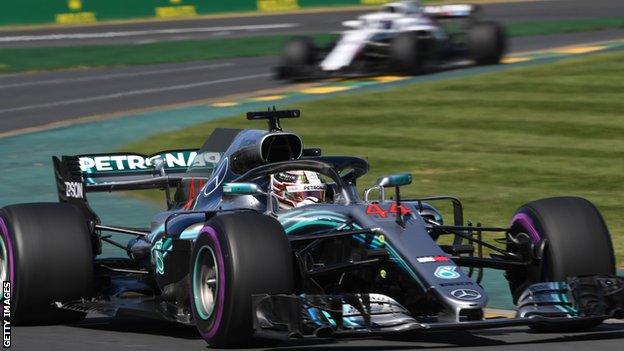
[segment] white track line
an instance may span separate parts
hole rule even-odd
[[[111,94],[89,97],[60,101],[49,103],[32,105],[13,108],[3,109],[0,110],[0,114],[25,111],[43,108],[55,107],[76,104],[86,103],[95,101],[108,100],[132,96],[141,95],[194,88],[224,83],[268,77],[272,76],[272,73],[264,73],[262,74],[250,75],[210,81],[179,85],[156,88],[127,91]]]
[[[179,28],[150,30],[128,31],[116,31],[96,33],[79,33],[32,35],[8,36],[0,37],[0,42],[18,42],[33,41],[56,40],[79,39],[86,39],[109,38],[123,37],[142,36],[158,34],[173,34],[196,33],[210,32],[233,31],[248,31],[291,28],[299,26],[297,23],[280,23],[276,24],[256,25],[227,26],[188,28]]]
[[[234,66],[234,63],[222,63],[220,64],[207,64],[198,66],[175,68],[155,70],[123,73],[116,73],[101,75],[88,76],[73,78],[61,78],[27,82],[4,84],[6,85],[0,85],[0,89],[25,87],[32,86],[57,84],[92,81],[99,80],[108,80],[112,79],[134,77],[181,72],[210,69],[214,69]]]

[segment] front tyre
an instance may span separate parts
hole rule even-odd
[[[503,28],[498,22],[476,22],[468,29],[468,44],[471,58],[479,65],[490,65],[500,63],[506,49],[506,36]]]
[[[404,32],[397,35],[391,42],[391,58],[394,68],[398,73],[407,74],[417,74],[423,71],[425,62],[424,41],[419,37],[418,33],[412,32]]]
[[[508,250],[517,252],[526,257],[537,256],[524,276],[514,273],[507,273],[513,297],[515,302],[529,285],[541,282],[554,281],[564,281],[570,277],[589,275],[614,275],[616,271],[615,257],[609,231],[603,218],[595,206],[587,200],[579,197],[555,197],[530,202],[520,207],[512,219],[511,228],[511,235],[524,245],[510,244]],[[590,328],[600,323],[592,323],[580,325],[570,324],[568,329],[575,330]],[[533,252],[527,252],[519,247],[533,247]],[[548,330],[542,327],[538,330]]]
[[[298,36],[290,39],[283,45],[280,56],[280,68],[277,77],[279,79],[299,79],[304,78],[311,73],[316,62],[316,58],[318,50],[312,38],[304,36]]]
[[[220,215],[207,222],[196,239],[190,260],[191,302],[193,316],[201,336],[213,347],[227,347],[249,344],[253,339],[253,325],[252,294],[291,294],[295,292],[292,251],[286,235],[281,225],[273,218],[255,213],[242,212]]]

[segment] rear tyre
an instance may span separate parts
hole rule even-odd
[[[424,46],[422,41],[419,37],[417,33],[411,32],[404,32],[395,37],[392,41],[391,46],[391,58],[395,68],[399,73],[408,74],[419,74],[423,69],[425,61],[425,56],[423,51]]]
[[[316,61],[317,49],[311,37],[299,36],[289,39],[284,45],[280,54],[281,59],[280,72],[278,72],[279,78],[300,78],[305,76],[311,72]]]
[[[519,208],[512,220],[512,235],[517,238],[525,238],[537,250],[545,240],[541,260],[535,260],[525,277],[507,274],[515,303],[526,288],[532,284],[549,281],[565,281],[568,277],[603,274],[614,275],[616,271],[615,258],[610,235],[604,219],[594,205],[586,199],[575,197],[555,197],[530,202]],[[533,328],[539,331],[579,330],[592,328],[601,322],[589,323],[565,323],[556,328],[541,326]],[[508,249],[512,251],[518,249],[512,245]]]
[[[286,235],[280,223],[273,218],[255,213],[242,213],[220,215],[207,222],[197,238],[192,252],[190,266],[191,290],[191,306],[196,325],[202,337],[213,347],[229,347],[246,345],[253,341],[252,294],[291,294],[295,292],[292,251]]]
[[[479,65],[499,64],[506,50],[506,36],[503,28],[498,22],[477,22],[470,27],[468,31],[468,39],[470,55],[476,62]]]
[[[51,306],[54,301],[64,302],[84,298],[88,298],[92,295],[93,283],[93,259],[91,237],[86,221],[80,211],[71,205],[59,203],[33,203],[8,206],[0,209],[0,243],[2,280],[11,282],[11,310],[13,324],[54,324],[79,321],[84,318],[85,313],[61,310]]]

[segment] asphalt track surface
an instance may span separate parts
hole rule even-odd
[[[354,18],[359,14],[372,11],[369,9],[332,12],[251,16],[220,18],[206,18],[169,21],[152,21],[140,23],[107,24],[92,26],[53,27],[49,28],[0,31],[0,47],[8,47],[105,44],[138,43],[172,40],[184,40],[214,38],[228,38],[255,35],[316,33],[341,30],[341,21]],[[507,2],[481,5],[483,18],[500,21],[504,23],[516,21],[536,21],[569,19],[618,17],[624,15],[624,6],[621,0],[540,0],[539,1]],[[458,0],[458,4],[471,2]]]
[[[284,83],[273,80],[271,70],[279,61],[275,56],[231,59],[141,66],[70,70],[51,72],[12,74],[0,75],[0,133],[39,126],[82,117],[122,113],[129,110],[150,109],[173,104],[180,104],[203,100],[213,100],[223,96],[243,94],[259,90],[286,87]],[[220,19],[216,18],[165,22],[158,22],[31,30],[27,32],[10,32],[0,33],[0,41],[8,36],[48,36],[52,34],[75,35],[81,33],[94,34],[121,33],[132,31],[168,30],[202,28],[271,26],[296,23],[297,27],[274,29],[272,33],[317,32],[338,29],[341,21],[354,17],[355,12],[345,12],[277,15]],[[613,17],[624,14],[624,4],[620,0],[568,1],[551,0],[519,3],[505,3],[484,5],[484,17],[503,21]],[[596,32],[561,34],[543,36],[511,38],[509,50],[513,53],[551,48],[559,46],[624,38],[624,30],[606,30]],[[165,40],[172,39],[171,35],[162,33],[144,38],[127,37],[101,38],[94,41],[67,39],[52,41],[57,44],[68,45],[74,43],[104,43],[100,40]],[[221,32],[225,36],[248,35],[248,30]],[[22,43],[50,45],[50,41],[39,41],[35,40]],[[191,35],[213,35],[217,32],[198,32]]]
[[[336,350],[346,351],[413,350],[429,349],[434,350],[531,350],[566,351],[571,349],[608,351],[621,349],[624,336],[624,323],[608,323],[588,332],[576,333],[539,334],[531,332],[528,328],[520,327],[492,329],[469,332],[465,331],[437,332],[417,334],[386,339],[372,338],[349,340],[324,340],[312,339],[287,341],[275,347],[268,347],[247,350],[265,350],[269,349],[289,351]],[[207,344],[198,336],[196,328],[157,321],[122,318],[112,320],[105,318],[92,318],[83,323],[71,326],[51,326],[14,328],[12,336],[13,350],[44,350],[48,351],[69,350],[109,351],[114,350],[174,350],[178,351],[207,349]]]
[[[242,94],[267,89],[283,88],[287,85],[272,78],[271,68],[278,64],[278,57],[253,57],[221,60],[125,67],[0,75],[0,133],[88,116],[110,114],[202,100],[214,100],[224,96]],[[531,51],[567,45],[624,38],[624,30],[609,30],[605,31],[551,35],[545,36],[511,38],[511,52]]]

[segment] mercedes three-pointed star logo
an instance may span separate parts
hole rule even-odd
[[[479,299],[482,295],[477,291],[469,289],[458,289],[451,292],[451,295],[457,299],[470,301]]]

